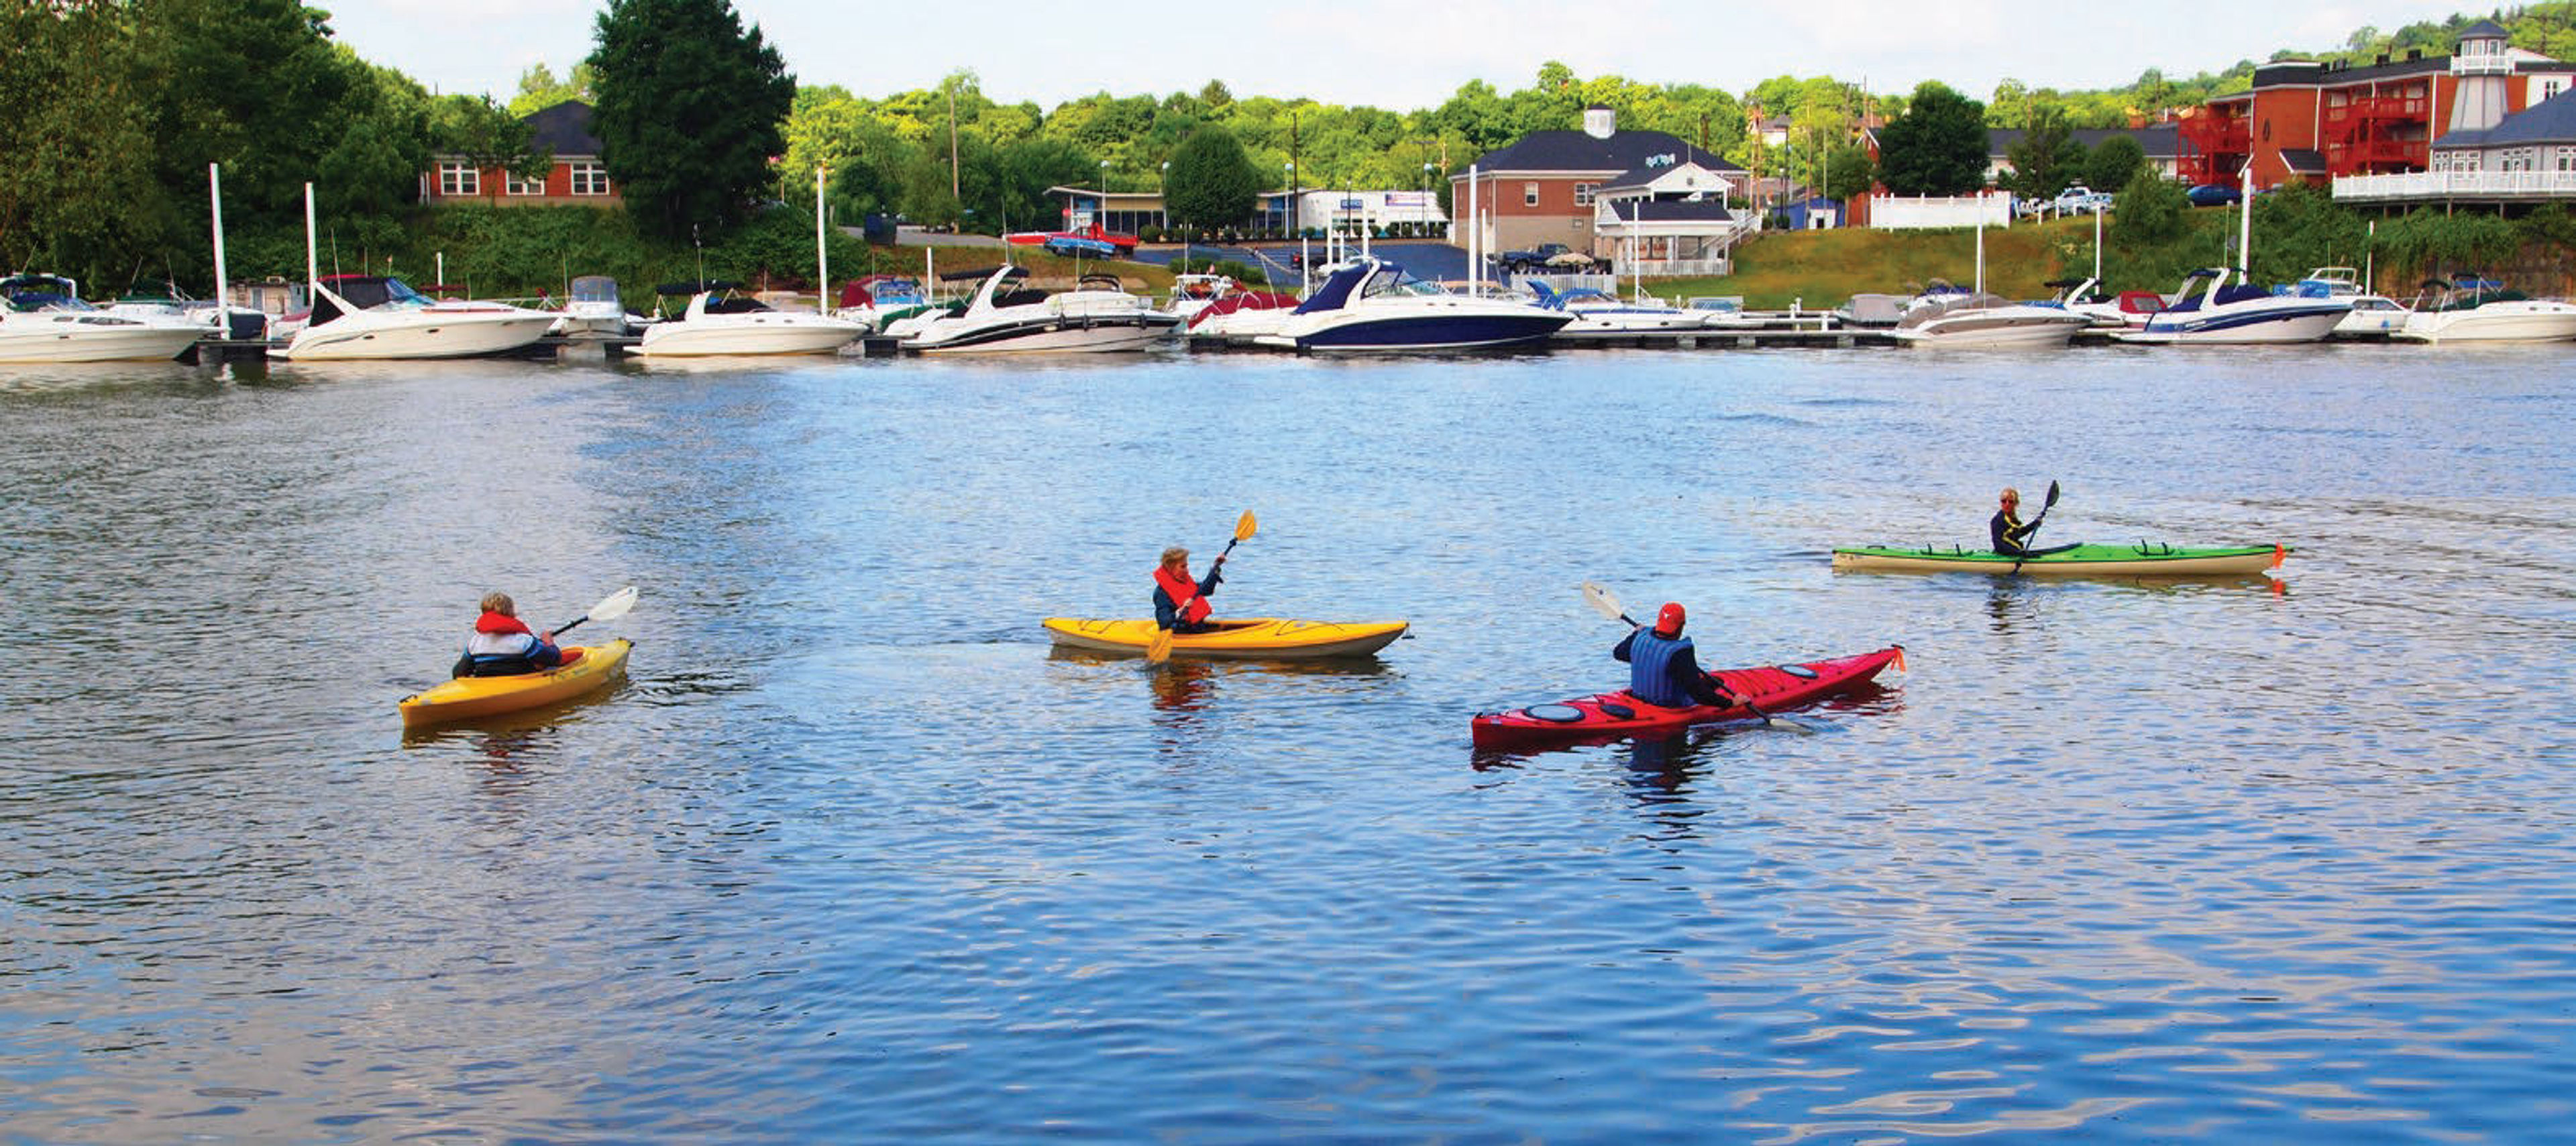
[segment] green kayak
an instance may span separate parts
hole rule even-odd
[[[1927,572],[1964,571],[1997,574],[2070,575],[2221,576],[2258,574],[2279,567],[2289,548],[2279,545],[2186,548],[2151,542],[2132,544],[2082,544],[2041,549],[2020,558],[1983,550],[1871,546],[1834,549],[1832,558],[1835,571],[1864,572]]]

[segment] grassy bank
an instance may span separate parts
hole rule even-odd
[[[1738,249],[1734,276],[1649,281],[1649,290],[1671,299],[1702,295],[1741,295],[1752,309],[1786,309],[1794,300],[1809,309],[1828,309],[1859,293],[1911,293],[1935,277],[1968,286],[1976,275],[1975,230],[1897,231],[1846,229],[1771,233]],[[1987,289],[2010,298],[2041,298],[2056,293],[2043,285],[2072,265],[2089,274],[2094,227],[2088,217],[1985,230]]]

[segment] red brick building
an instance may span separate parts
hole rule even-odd
[[[2316,61],[2279,61],[2256,68],[2250,90],[2214,99],[2182,118],[2178,174],[2186,183],[2235,185],[2250,160],[2252,186],[2267,189],[2294,179],[2321,181],[2340,175],[2421,172],[2429,167],[2431,142],[2455,129],[2485,129],[2568,88],[2576,66],[2509,46],[2507,31],[2489,20],[2463,30],[2457,55],[2425,58],[2419,51],[2357,67]]]
[[[1596,105],[1585,112],[1583,130],[1538,131],[1477,159],[1475,196],[1485,229],[1481,244],[1488,251],[1533,247],[1550,241],[1605,257],[1615,252],[1597,240],[1595,197],[1606,187],[1688,164],[1719,175],[1730,186],[1726,198],[1741,198],[1748,175],[1743,168],[1661,131],[1617,129],[1614,110]],[[1452,175],[1453,241],[1464,245],[1475,222],[1465,217],[1470,198],[1468,174],[1463,171]]]
[[[580,101],[565,101],[522,118],[531,126],[532,146],[553,156],[553,167],[541,180],[521,181],[500,168],[477,168],[455,156],[436,156],[431,170],[423,175],[421,199],[430,204],[474,202],[506,206],[563,205],[622,207],[622,198],[600,159],[601,144],[590,132],[592,108]]]

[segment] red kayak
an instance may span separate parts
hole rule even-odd
[[[1501,712],[1476,714],[1472,722],[1473,744],[1478,748],[1519,749],[1670,734],[1694,725],[1758,717],[1745,705],[1668,708],[1644,702],[1624,690]],[[1776,712],[1859,687],[1891,663],[1904,671],[1903,647],[1893,646],[1866,654],[1800,664],[1721,670],[1709,673],[1728,694],[1751,701],[1766,712]]]

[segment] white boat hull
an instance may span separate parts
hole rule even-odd
[[[2121,341],[2140,344],[2192,344],[2225,345],[2302,343],[2321,341],[2332,335],[2350,310],[2349,305],[2258,316],[2199,315],[2195,320],[2167,322],[2160,315],[2141,328],[2114,332],[2112,337]]]
[[[936,323],[911,341],[911,348],[923,354],[1006,353],[1090,353],[1142,351],[1167,338],[1179,325],[1169,314],[1140,319],[1092,319],[1068,317],[1001,330],[987,326],[979,329],[944,330]]]
[[[10,316],[0,327],[0,362],[59,363],[135,361],[165,361],[174,359],[203,337],[213,333],[211,327],[173,325],[84,322],[75,317],[41,313]]]
[[[296,361],[442,359],[502,354],[528,346],[544,337],[559,315],[514,309],[489,313],[436,314],[430,310],[387,313],[364,311],[344,315],[318,326],[306,326],[286,347],[270,351],[274,357]]]
[[[2403,327],[2391,332],[2393,337],[2429,343],[2472,342],[2546,342],[2576,339],[2576,305],[2552,302],[2492,302],[2468,311],[2421,311],[2409,317]]]
[[[866,332],[860,324],[808,316],[760,315],[747,322],[714,322],[704,319],[659,324],[648,328],[632,354],[649,357],[693,357],[831,354]]]

